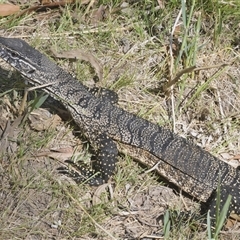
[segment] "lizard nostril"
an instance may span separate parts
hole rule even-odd
[[[28,71],[28,74],[31,74],[35,72],[35,71],[36,70],[32,69]]]

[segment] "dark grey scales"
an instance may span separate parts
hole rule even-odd
[[[116,100],[113,95],[113,103],[106,97],[100,97],[96,96],[95,91],[90,91],[76,79],[59,67],[45,56],[30,46],[25,42],[19,39],[6,38],[0,37],[0,57],[2,58],[29,80],[32,85],[37,86],[48,84],[43,90],[62,103],[68,110],[71,114],[74,120],[82,130],[91,143],[97,153],[97,160],[93,165],[94,170],[89,170],[85,168],[79,169],[81,173],[72,173],[73,178],[78,181],[83,181],[90,179],[88,182],[93,185],[99,185],[107,182],[114,171],[118,153],[118,149],[132,156],[140,162],[150,167],[158,164],[156,168],[157,172],[189,194],[203,202],[207,202],[210,211],[210,215],[214,218],[216,203],[216,190],[220,180],[221,186],[221,199],[220,208],[222,208],[229,194],[232,196],[232,200],[229,212],[233,211],[237,214],[240,214],[240,170],[235,168],[224,162],[218,159],[206,151],[182,138],[168,130],[125,111],[113,104]],[[101,172],[92,178],[92,175],[98,171]]]

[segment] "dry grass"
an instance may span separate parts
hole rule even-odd
[[[168,40],[181,8],[180,4],[166,3],[163,9],[158,9],[157,1],[128,1],[129,5],[123,10],[117,10],[122,1],[100,1],[106,4],[106,19],[98,21],[96,26],[90,19],[91,12],[99,8],[100,3],[86,12],[86,6],[70,7],[41,12],[23,17],[5,25],[6,19],[0,19],[0,24],[6,28],[0,31],[1,36],[22,38],[53,59],[50,48],[54,48],[58,52],[71,49],[88,49],[103,65],[104,79],[97,84],[111,89],[118,93],[120,106],[126,110],[171,129],[231,164],[238,164],[240,147],[239,131],[240,119],[239,46],[237,42],[237,16],[229,18],[240,6],[233,8],[229,5],[218,3],[225,14],[219,15],[210,0],[201,5],[198,0],[188,27],[189,31],[185,32],[181,16],[176,26],[173,36],[173,45]],[[15,73],[9,78],[10,68],[1,61],[1,117],[0,125],[3,130],[9,119],[12,126],[9,131],[11,138],[7,142],[1,141],[2,156],[0,164],[1,183],[0,188],[0,239],[139,239],[143,238],[156,239],[168,234],[164,229],[163,216],[167,209],[180,211],[191,210],[193,214],[199,211],[199,204],[183,194],[162,185],[154,174],[144,174],[144,169],[127,156],[120,155],[116,174],[107,189],[97,189],[84,185],[76,185],[69,179],[58,174],[57,169],[68,152],[81,153],[80,158],[89,159],[89,154],[84,148],[86,144],[79,134],[77,129],[70,126],[68,121],[61,121],[42,130],[36,130],[27,116],[23,125],[18,125],[16,121],[23,88],[20,83],[24,81]],[[207,239],[207,233],[198,222],[188,218],[173,220],[174,224],[169,233],[169,239]],[[80,81],[89,86],[94,86],[92,67],[84,61],[71,62],[65,59],[55,59],[59,65],[77,76]],[[163,92],[166,83],[184,69],[194,64],[199,68],[218,66],[182,75],[175,85]],[[219,239],[239,239],[239,224],[221,233]],[[45,105],[47,118],[56,115],[52,106],[48,101]],[[179,60],[181,44],[186,37],[185,50]],[[197,22],[201,12],[199,35],[197,35]],[[62,151],[62,156],[53,153],[52,148]],[[34,121],[40,124],[41,118]],[[219,21],[223,21],[221,29]],[[97,199],[101,192],[101,200]]]

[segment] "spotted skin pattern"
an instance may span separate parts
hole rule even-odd
[[[117,93],[114,92],[108,89],[95,87],[93,88],[88,88],[89,92],[98,97],[104,100],[105,101],[109,101],[113,104],[116,104],[118,101],[118,97]]]
[[[107,135],[103,134],[99,134],[97,139],[95,141],[95,145],[97,145],[96,158],[92,163],[93,167],[92,169],[82,165],[79,166],[71,161],[65,161],[72,165],[76,170],[76,171],[65,168],[59,168],[59,172],[65,174],[69,176],[78,183],[85,182],[91,185],[97,185],[95,186],[101,185],[107,182],[108,180],[113,174],[117,160],[118,152],[117,146],[112,139],[110,139]]]
[[[240,214],[240,171],[215,157],[198,146],[191,143],[167,129],[152,123],[131,113],[125,111],[114,104],[116,100],[109,101],[107,97],[96,96],[96,94],[91,92],[76,79],[59,67],[45,56],[22,40],[18,39],[0,37],[0,57],[6,61],[28,79],[29,83],[35,86],[40,86],[44,85],[43,90],[63,104],[70,113],[76,123],[84,133],[97,153],[98,160],[93,164],[93,170],[83,169],[79,168],[80,174],[73,175],[76,180],[89,179],[89,183],[93,185],[98,185],[108,181],[114,170],[117,157],[117,142],[119,148],[124,150],[121,146],[128,150],[127,153],[146,165],[152,167],[157,164],[157,172],[189,194],[203,202],[207,202],[210,210],[210,214],[213,218],[216,204],[215,200],[217,188],[220,182],[221,190],[221,201],[220,208],[222,208],[223,204],[227,198],[228,194],[232,195],[230,210],[234,210],[236,214]],[[89,176],[99,171],[99,174],[91,178]]]
[[[220,211],[223,209],[224,205],[226,202],[229,195],[231,196],[231,200],[232,204],[230,204],[229,210],[227,215],[226,218],[228,217],[230,213],[234,213],[240,215],[239,206],[240,199],[240,195],[239,194],[240,190],[238,186],[220,185],[219,190],[220,190],[220,194],[219,211]],[[212,217],[212,221],[213,225],[215,224],[217,209],[216,210],[217,202],[217,190],[213,191],[212,195],[209,199],[207,203],[208,203],[208,208],[210,212],[210,216]]]

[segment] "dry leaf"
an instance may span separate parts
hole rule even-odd
[[[236,223],[236,221],[240,221],[240,216],[236,214],[231,213],[230,217],[232,218],[228,218],[226,222],[225,227],[229,229],[233,228]]]
[[[232,218],[238,221],[240,221],[240,216],[234,213],[232,213],[230,214],[231,218]]]
[[[20,6],[11,4],[0,4],[0,16],[2,17],[12,15],[20,11]]]
[[[108,194],[105,194],[109,192],[110,198],[111,199],[113,199],[113,191],[111,185],[112,184],[106,183],[98,187],[94,193],[92,201],[93,205],[96,205],[108,202],[109,201],[108,196]],[[103,192],[103,196],[101,198],[101,196]]]
[[[41,0],[40,3],[42,5],[48,4],[52,2],[51,0]]]
[[[17,138],[20,131],[20,128],[17,126],[19,126],[21,122],[23,117],[21,116],[14,120],[14,121],[11,125],[9,120],[8,122],[7,120],[6,125],[0,140],[0,151],[1,153],[6,152],[9,147],[9,149],[11,152],[15,152],[17,148]]]
[[[177,25],[174,30],[174,34],[173,32],[174,37],[177,37],[175,38],[179,37],[180,33],[181,34],[183,26],[182,28],[182,25]]]
[[[28,117],[31,123],[30,125],[32,129],[39,131],[42,131],[50,128],[54,128],[60,124],[61,120],[61,118],[57,115],[56,114],[54,115],[50,114],[47,110],[40,108],[35,110],[34,110]]]
[[[52,0],[41,0],[40,3],[41,5],[56,4],[56,5],[59,4],[64,5],[70,3],[80,2],[81,4],[85,4],[87,3],[81,3],[83,2],[89,2],[89,0],[85,1],[70,0],[61,1],[57,1],[53,2]]]
[[[55,159],[65,164],[66,166],[65,161],[68,159],[73,159],[77,158],[82,155],[82,152],[76,151],[76,149],[70,146],[66,146],[68,147],[54,148],[48,149],[46,150],[36,154],[35,157],[49,157],[53,159]]]
[[[95,9],[91,15],[91,24],[96,25],[103,20],[105,15],[105,11],[106,7],[104,5],[100,5],[100,6],[96,11]]]
[[[164,9],[165,7],[164,1],[162,0],[157,0],[158,4],[160,8],[160,9]]]
[[[56,148],[55,147],[50,149],[51,151],[61,153],[71,153],[73,156],[74,150],[74,148],[70,146],[66,147]]]
[[[55,159],[59,161],[63,162],[67,159],[71,159],[72,158],[74,153],[72,152],[73,153],[68,152],[64,153],[60,152],[53,152],[49,151],[51,152],[47,151],[49,152],[45,151],[47,152],[42,152],[35,155],[35,157],[49,157],[53,159]],[[74,157],[76,156],[75,154]]]
[[[51,50],[55,56],[55,57],[59,58],[76,59],[83,60],[89,62],[93,68],[94,68],[99,79],[99,81],[101,81],[103,77],[103,68],[102,64],[98,61],[98,59],[89,52],[87,52],[84,50],[77,49],[63,52],[62,53],[58,53],[52,49]]]
[[[31,13],[31,12],[39,10],[44,10],[47,8],[53,8],[57,7],[64,6],[71,3],[79,2],[79,4],[84,5],[88,4],[90,0],[71,0],[52,2],[53,1],[44,0],[46,1],[41,1],[41,4],[35,5],[25,9],[21,11],[19,11],[21,7],[14,5],[10,5],[16,7],[20,8],[19,9],[14,11],[15,12],[10,14],[18,13],[16,17],[22,16],[22,15]],[[0,4],[0,16],[6,16],[10,15],[8,10],[8,15],[1,15],[1,11],[2,9],[3,14],[6,12],[6,8],[5,5],[9,5],[11,4]],[[12,9],[14,8],[12,7],[11,7]],[[3,6],[5,7],[2,7]]]
[[[234,156],[233,159],[236,160],[240,160],[240,154],[238,154]]]

